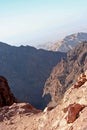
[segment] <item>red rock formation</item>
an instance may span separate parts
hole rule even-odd
[[[14,104],[12,103],[17,102],[16,98],[14,96],[11,92],[7,81],[6,78],[5,78],[2,76],[0,76],[0,107],[2,107],[8,105],[8,106]]]
[[[43,111],[38,109],[37,109],[32,106],[31,104],[26,103],[22,106],[20,107],[23,109],[25,109],[25,112],[31,112],[35,114]],[[23,103],[22,102],[22,104],[23,104]]]
[[[69,106],[63,109],[63,111],[65,114],[68,110],[68,108],[69,108],[74,104],[70,104]]]
[[[83,72],[83,75],[82,73],[78,79],[78,81],[74,86],[74,88],[79,88],[80,87],[87,81],[86,76]]]
[[[85,106],[83,105],[78,104],[74,103],[76,104],[71,104],[66,108],[64,108],[64,112],[68,111],[68,115],[66,117],[67,123],[73,123],[76,119],[77,118],[79,113]]]

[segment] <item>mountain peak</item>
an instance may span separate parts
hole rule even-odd
[[[41,47],[48,50],[56,51],[67,52],[72,49],[77,45],[81,43],[82,42],[87,41],[87,33],[83,32],[77,32],[79,33],[75,33],[67,36],[61,40],[55,43],[54,43],[49,44],[49,47],[46,43],[46,47],[44,43],[44,46]]]

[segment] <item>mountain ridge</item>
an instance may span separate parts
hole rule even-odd
[[[77,45],[82,42],[87,41],[87,33],[81,32],[77,32],[79,33],[75,33],[67,36],[61,40],[58,40],[58,42],[54,43],[45,44],[39,47],[39,46],[38,44],[38,48],[42,48],[47,50],[58,51],[63,52],[67,52],[72,49]]]
[[[23,101],[29,102],[33,105],[38,108],[39,107],[43,107],[47,104],[45,100],[45,99],[42,98],[43,88],[46,80],[48,76],[49,76],[52,69],[57,63],[57,62],[61,60],[62,57],[66,57],[66,55],[65,53],[55,52],[57,53],[50,51],[46,51],[41,49],[37,50],[36,48],[29,46],[22,46],[18,47],[12,46],[2,43],[0,43],[0,75],[2,75],[8,79],[9,84],[11,87],[11,89],[18,100]],[[50,98],[48,95],[48,99]],[[44,105],[43,103],[44,101]]]

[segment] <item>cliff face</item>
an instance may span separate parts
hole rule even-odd
[[[49,106],[54,106],[59,103],[61,98],[62,98],[64,93],[67,89],[68,88],[73,84],[75,83],[78,77],[78,75],[85,71],[87,68],[87,43],[83,42],[85,43],[82,43],[75,48],[71,51],[70,50],[67,54],[67,59],[62,59],[60,63],[58,63],[56,67],[55,66],[51,74],[50,75],[50,76],[47,80],[45,84],[44,90],[44,94],[42,95],[45,95],[50,94],[51,96],[51,103],[50,101]]]
[[[9,105],[7,106],[14,104],[12,103],[17,102],[16,98],[14,96],[11,91],[7,81],[6,78],[5,78],[2,76],[0,76],[0,107],[6,106]]]
[[[75,84],[70,87],[65,93],[60,105],[57,105],[54,109],[50,110],[50,108],[45,109],[43,112],[34,108],[29,104],[23,103],[16,103],[11,106],[6,106],[2,108],[0,108],[0,129],[3,130],[86,130],[87,128],[87,69],[83,74],[79,75],[78,79],[75,83]]]
[[[47,104],[42,97],[43,90],[46,79],[48,78],[53,67],[60,61],[62,57],[66,57],[66,54],[64,53],[56,52],[41,50],[37,50],[36,48],[28,46],[23,46],[17,47],[8,45],[0,42],[0,74],[4,76],[8,79],[9,84],[14,94],[17,98],[18,99],[23,102],[28,102],[38,108],[44,108],[46,105]],[[43,101],[43,105],[42,103]]]

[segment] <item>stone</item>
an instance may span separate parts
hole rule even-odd
[[[68,111],[68,115],[66,117],[67,123],[73,123],[76,119],[77,118],[79,113],[85,106],[83,105],[78,104],[74,103],[76,104],[71,104],[66,108],[64,110],[65,112]]]

